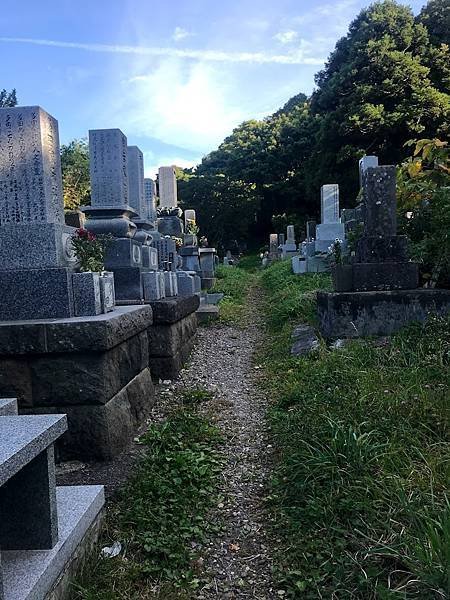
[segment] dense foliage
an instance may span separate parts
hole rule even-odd
[[[79,206],[90,203],[90,186],[89,163],[89,149],[87,141],[84,139],[79,140],[74,140],[68,144],[61,147],[61,161],[63,184],[64,205],[65,209],[77,209]]]
[[[13,107],[17,105],[17,99],[16,90],[14,89],[9,92],[5,89],[1,89],[3,90],[0,90],[0,108],[11,107]]]
[[[303,224],[307,217],[317,217],[319,189],[324,183],[337,182],[340,186],[343,206],[352,206],[358,190],[357,160],[365,153],[377,154],[383,164],[400,163],[409,153],[404,143],[413,138],[446,138],[450,131],[450,59],[449,40],[450,0],[431,0],[416,18],[411,9],[392,0],[384,0],[364,9],[351,24],[347,35],[338,41],[324,69],[316,75],[316,89],[310,99],[300,93],[273,115],[261,121],[247,121],[235,129],[214,152],[205,157],[194,173],[190,172],[180,195],[187,206],[198,184],[198,177],[209,178],[210,194],[198,196],[197,208],[200,223],[204,222],[209,238],[216,241],[207,215],[213,211],[216,203],[228,203],[222,196],[218,175],[251,186],[255,195],[256,219],[249,220],[246,203],[235,203],[234,222],[240,224],[239,236],[246,229],[246,238],[263,240],[271,229],[273,215],[296,215],[298,225]]]

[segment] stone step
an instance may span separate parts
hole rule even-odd
[[[219,306],[212,304],[203,304],[197,309],[196,314],[197,314],[198,322],[203,324],[218,320],[219,318]]]
[[[24,415],[22,416],[5,416],[0,419],[0,487],[52,444],[67,430],[67,419],[65,415]]]
[[[3,579],[3,600],[40,600],[45,598],[58,581],[58,592],[53,596],[60,598],[64,597],[60,588],[67,585],[67,577],[59,583],[58,579],[63,572],[67,572],[70,580],[70,564],[86,550],[83,546],[92,543],[92,537],[98,533],[98,528],[94,527],[99,522],[101,510],[104,504],[104,490],[102,486],[57,487],[57,501],[59,540],[51,550],[4,551],[1,555],[1,564]]]

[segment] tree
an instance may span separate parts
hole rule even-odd
[[[425,7],[423,7],[417,19],[417,21],[425,26],[428,32],[431,44],[438,45],[445,44],[450,46],[450,0],[430,0]]]
[[[7,107],[13,107],[17,105],[17,99],[16,90],[14,89],[9,92],[8,93],[6,89],[2,89],[0,92],[0,108]]]
[[[74,140],[67,145],[61,146],[61,160],[63,187],[64,205],[66,209],[73,210],[84,204],[90,203],[90,185],[89,162],[89,149],[87,141],[83,139],[80,140]]]

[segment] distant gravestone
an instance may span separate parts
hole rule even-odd
[[[144,166],[143,155],[140,149],[136,146],[127,146],[128,177],[129,185],[129,204],[139,216],[142,219],[146,219],[148,214],[147,207],[145,200],[144,183]]]
[[[174,166],[164,166],[159,168],[159,189],[160,207],[171,208],[177,207],[178,204],[177,199],[177,186],[175,170]]]
[[[378,167],[378,157],[371,155],[366,155],[360,159],[359,164],[360,187],[363,188],[363,179],[365,171],[369,168]]]
[[[316,225],[317,225],[315,220],[308,220],[306,224],[306,238],[308,242],[315,240],[316,236]]]
[[[339,186],[336,184],[328,184],[321,187],[321,224],[334,223],[339,222]]]
[[[90,169],[91,187],[91,207],[129,207],[128,160],[127,139],[120,129],[105,129],[101,130],[89,130]]]
[[[154,223],[157,217],[156,210],[156,203],[157,199],[156,188],[156,184],[154,180],[150,178],[144,178],[144,189],[146,208],[146,216],[150,222]]]

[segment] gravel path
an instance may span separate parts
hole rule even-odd
[[[259,369],[252,357],[261,339],[261,332],[256,309],[246,317],[246,325],[242,328],[221,325],[199,329],[197,344],[188,368],[183,371],[181,379],[174,387],[175,394],[184,387],[203,386],[214,392],[214,399],[201,405],[201,409],[216,423],[223,433],[224,442],[221,448],[225,465],[222,476],[220,493],[223,498],[211,518],[223,523],[223,529],[204,551],[204,569],[211,581],[195,596],[200,600],[216,598],[225,599],[250,598],[265,600],[280,597],[273,585],[271,577],[273,563],[269,552],[274,542],[269,542],[264,525],[266,518],[262,505],[269,472],[272,450],[269,442],[265,415],[268,401],[257,390],[255,384]],[[249,299],[249,306],[255,308],[256,296]]]

